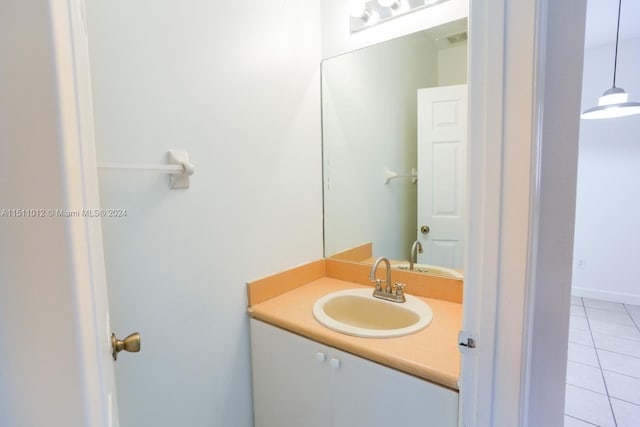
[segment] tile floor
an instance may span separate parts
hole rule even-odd
[[[566,386],[565,427],[595,426],[608,427],[640,427],[640,306],[609,302],[573,296],[572,300]]]

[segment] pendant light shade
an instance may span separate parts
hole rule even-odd
[[[640,102],[628,102],[628,95],[623,89],[614,86],[606,91],[604,93],[599,99],[597,106],[588,109],[583,112],[581,116],[582,119],[598,119],[619,117],[640,114]]]
[[[622,88],[616,87],[617,59],[618,51],[619,35],[621,8],[621,0],[619,0],[618,16],[616,38],[614,65],[613,84],[611,88],[605,91],[599,99],[597,106],[588,109],[583,112],[581,116],[582,119],[601,119],[627,116],[636,114],[640,114],[640,102],[628,102],[629,95]]]

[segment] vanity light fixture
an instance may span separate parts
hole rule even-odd
[[[605,91],[598,101],[598,105],[584,111],[581,116],[582,119],[601,119],[627,116],[636,114],[640,114],[640,102],[629,102],[627,93],[622,88],[616,87],[617,59],[618,54],[619,34],[620,25],[621,5],[622,0],[619,1],[617,26],[613,75],[613,84],[611,88]]]
[[[351,34],[371,27],[379,23],[384,22],[427,7],[430,7],[449,0],[352,0],[349,4],[350,26]]]

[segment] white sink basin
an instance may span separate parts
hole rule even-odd
[[[459,279],[463,279],[464,277],[463,273],[450,268],[432,265],[426,264],[414,264],[414,271],[419,272],[442,276],[446,277]],[[404,270],[409,270],[410,263],[401,263],[392,265],[392,267]]]
[[[326,327],[338,332],[359,337],[386,338],[408,335],[424,328],[432,321],[433,316],[431,308],[424,302],[410,295],[406,295],[406,302],[400,303],[381,300],[372,296],[373,289],[359,288],[330,293],[317,300],[313,308],[313,314],[316,320]]]

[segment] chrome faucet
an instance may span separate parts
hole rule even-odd
[[[423,248],[421,242],[417,239],[413,244],[411,249],[410,262],[409,268],[412,272],[414,269],[414,263],[417,263],[417,256],[418,252],[419,254],[423,253]]]
[[[391,268],[390,261],[385,257],[382,256],[377,259],[372,266],[370,274],[370,281],[376,284],[376,290],[381,290],[381,284],[386,282],[385,292],[391,292]],[[376,271],[378,267],[381,262],[385,262],[386,272],[386,280],[376,279]]]
[[[391,282],[391,265],[388,258],[381,256],[373,263],[370,273],[370,278],[371,282],[375,283],[375,288],[373,294],[374,297],[394,302],[404,302],[406,301],[404,293],[405,284],[395,283],[392,287]],[[384,262],[386,270],[386,280],[376,279],[376,270],[381,262]],[[382,283],[385,283],[385,290],[382,289]]]

